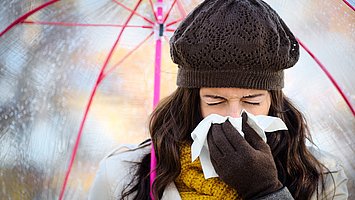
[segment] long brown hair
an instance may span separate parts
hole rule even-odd
[[[319,181],[322,185],[321,188],[324,188],[324,181],[322,172],[323,166],[307,149],[305,143],[307,139],[312,142],[308,130],[306,122],[303,116],[283,93],[280,89],[275,91],[270,91],[271,97],[271,106],[269,111],[269,115],[281,118],[287,125],[289,131],[281,131],[274,133],[267,133],[268,143],[272,151],[279,175],[279,179],[289,190],[295,199],[310,199],[313,193],[317,192],[318,198],[318,187]],[[161,101],[151,116],[150,120],[149,129],[156,153],[157,161],[157,176],[153,185],[153,193],[156,199],[160,199],[162,197],[165,187],[176,179],[180,172],[179,148],[180,142],[188,141],[192,142],[190,134],[197,125],[202,119],[200,112],[200,106],[199,89],[177,88],[175,92]],[[138,165],[134,180],[130,183],[122,193],[122,199],[136,193],[134,199],[149,199],[149,171],[150,155],[148,153]]]

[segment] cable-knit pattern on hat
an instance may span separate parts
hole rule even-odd
[[[172,60],[178,65],[179,69],[177,82],[178,86],[191,88],[210,87],[241,87],[270,90],[281,89],[283,86],[283,70],[294,66],[299,57],[299,46],[297,41],[292,33],[279,16],[271,7],[261,0],[206,0],[194,9],[180,25],[176,30],[170,41],[171,48],[170,48]]]

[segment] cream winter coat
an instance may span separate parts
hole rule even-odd
[[[116,149],[108,155],[100,162],[100,166],[89,194],[89,200],[115,200],[120,199],[122,191],[128,183],[132,180],[136,170],[136,166],[135,163],[140,162],[144,155],[150,152],[151,147],[149,142],[143,145],[125,145]],[[322,199],[332,199],[334,193],[334,200],[344,200],[348,198],[347,183],[347,178],[342,167],[332,156],[318,150],[311,146],[309,149],[315,157],[329,169],[331,173],[326,174],[325,180],[326,182],[325,188],[326,198]],[[181,198],[175,185],[172,181],[166,188],[163,195],[162,200],[180,200]],[[317,199],[314,194],[312,199]],[[333,184],[332,176],[335,182]]]

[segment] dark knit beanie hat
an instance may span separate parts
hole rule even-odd
[[[257,89],[272,90],[282,89],[283,85],[283,70],[294,66],[299,57],[299,44],[292,33],[283,21],[273,9],[267,4],[261,0],[206,0],[195,8],[179,26],[170,40],[170,51],[173,62],[178,64],[177,86],[189,88],[214,87],[233,87]]]

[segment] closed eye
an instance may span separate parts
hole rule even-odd
[[[223,100],[222,102],[210,103],[205,103],[210,106],[217,105],[223,103]]]
[[[260,105],[260,103],[254,102],[249,102],[245,101],[244,103],[250,104],[253,105]]]

